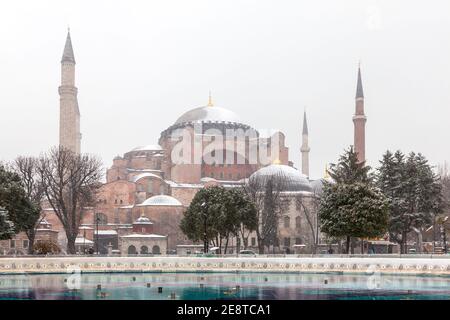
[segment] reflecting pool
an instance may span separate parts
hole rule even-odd
[[[0,299],[74,299],[103,300],[112,299],[153,300],[188,299],[199,300],[222,299],[248,299],[277,300],[284,299],[295,300],[328,299],[334,300],[363,299],[450,299],[450,277],[408,276],[374,274],[369,275],[275,273],[129,273],[104,273],[100,274],[0,275]]]

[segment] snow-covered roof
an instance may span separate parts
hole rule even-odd
[[[58,231],[56,230],[51,229],[47,228],[38,228],[37,227],[36,232],[51,232],[58,233]]]
[[[149,198],[142,203],[137,205],[138,206],[182,206],[181,202],[175,198],[167,195],[157,195]]]
[[[85,245],[83,244],[89,245],[94,244],[94,242],[88,239],[86,239],[83,237],[77,237],[75,240],[75,244],[78,245]]]
[[[144,215],[142,215],[133,223],[136,224],[145,225],[149,225],[153,224],[150,220],[149,218]]]
[[[197,184],[183,183],[179,183],[169,180],[165,180],[166,183],[173,188],[203,188],[203,185],[201,184]]]
[[[151,172],[162,173],[162,171],[161,170],[151,169],[139,169],[127,168],[125,169],[129,172]]]
[[[132,151],[161,151],[162,149],[162,147],[160,145],[156,144],[152,144],[144,146],[139,146],[131,150]]]
[[[94,228],[87,226],[80,226],[79,229],[84,230],[91,230]]]
[[[134,205],[125,205],[127,206],[122,206],[118,208],[120,209],[130,209],[134,207]]]
[[[310,183],[306,175],[303,174],[298,170],[286,165],[278,164],[272,164],[255,171],[250,177],[250,182],[254,181],[263,185],[265,185],[269,179],[275,178],[284,183],[283,188],[285,189],[282,191],[307,191],[311,192],[312,190]]]
[[[175,124],[190,123],[209,122],[219,122],[238,123],[242,123],[240,118],[237,114],[230,110],[223,108],[215,106],[204,106],[189,110],[182,115],[176,120]]]
[[[154,234],[140,234],[134,233],[132,234],[121,236],[121,238],[167,238],[166,236]]]
[[[101,235],[117,235],[117,231],[113,230],[98,230],[98,234]],[[95,230],[94,233],[97,234],[97,230]]]

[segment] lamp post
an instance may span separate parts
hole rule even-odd
[[[205,209],[203,210],[204,224],[204,253],[205,255],[208,251],[208,247],[207,230],[207,214],[205,210]],[[204,208],[206,207],[206,202],[203,202],[201,205],[202,208]]]
[[[96,220],[96,254],[99,255],[99,222],[100,218],[98,214],[97,213]]]

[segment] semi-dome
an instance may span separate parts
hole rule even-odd
[[[180,201],[179,202],[176,198],[166,195],[157,195],[151,197],[146,200],[141,204],[138,205],[141,206],[180,206],[182,205]]]
[[[241,123],[242,123],[240,117],[234,112],[224,108],[215,106],[210,106],[206,106],[195,108],[188,111],[178,118],[175,124],[191,123],[208,122],[208,121],[215,122]]]
[[[273,164],[262,168],[253,173],[249,178],[250,182],[255,182],[262,185],[265,185],[269,179],[273,178],[276,179],[280,179],[284,182],[284,186],[283,191],[287,191],[296,192],[300,191],[307,192],[311,192],[312,190],[311,185],[306,175],[302,174],[301,172],[294,168],[286,165],[277,164]]]
[[[159,176],[155,174],[149,172],[146,172],[139,174],[135,176],[131,179],[133,182],[137,182],[139,180],[143,178],[155,178],[160,180],[163,179]]]

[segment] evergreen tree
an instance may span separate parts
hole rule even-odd
[[[219,254],[224,243],[226,253],[230,236],[237,236],[241,227],[255,230],[257,223],[255,207],[242,190],[238,189],[226,189],[220,186],[212,186],[200,190],[194,197],[185,213],[180,225],[182,232],[191,240],[195,242],[204,241],[206,230],[206,240],[219,248]]]
[[[386,232],[388,221],[388,205],[386,199],[379,189],[367,183],[356,182],[351,184],[338,183],[325,185],[319,208],[320,212],[321,230],[331,237],[346,237],[347,254],[349,251],[351,237],[367,238],[378,237]]]
[[[331,237],[346,237],[346,249],[348,254],[350,250],[351,237],[358,237],[363,238],[380,236],[387,230],[387,203],[385,198],[378,188],[372,184],[372,176],[370,173],[370,167],[366,166],[364,162],[358,162],[357,155],[351,147],[341,155],[337,164],[331,164],[329,174],[336,183],[332,184],[325,182],[322,196],[319,207],[319,211],[321,230]]]
[[[423,155],[412,152],[406,158],[401,151],[396,151],[394,155],[389,151],[387,151],[380,162],[380,166],[377,171],[377,179],[376,183],[388,199],[389,207],[389,230],[390,238],[400,244],[402,253],[407,253],[406,244],[408,235],[411,231],[415,231],[420,235],[420,230],[431,223],[434,215],[441,211],[443,203],[441,185],[438,178]]]
[[[355,153],[352,146],[349,149],[344,151],[344,154],[340,156],[337,164],[330,164],[330,168],[328,172],[332,179],[337,183],[342,183],[349,184],[359,182],[364,183],[368,183],[373,179],[369,173],[371,168],[365,165],[365,162],[358,162],[356,151]]]
[[[35,216],[40,214],[28,198],[22,184],[20,177],[14,172],[9,170],[2,165],[0,165],[0,207],[3,207],[8,213],[9,218],[12,222],[14,226],[14,234],[23,231],[27,231],[33,223]]]
[[[4,208],[0,207],[0,240],[4,240],[9,239],[14,235],[14,226],[12,222],[13,221],[10,221],[8,213]]]

